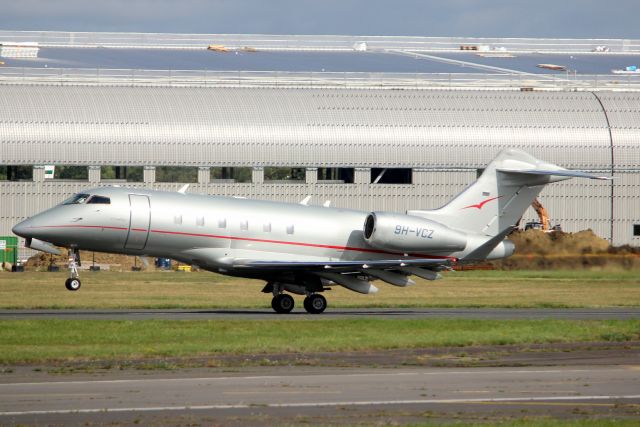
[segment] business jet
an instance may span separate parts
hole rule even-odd
[[[61,204],[25,220],[14,227],[12,232],[24,238],[27,247],[50,253],[61,253],[55,246],[68,248],[70,276],[66,281],[66,289],[76,291],[82,286],[78,275],[79,250],[168,258],[226,275],[265,280],[263,292],[272,294],[272,308],[279,313],[289,313],[294,307],[293,294],[305,296],[304,307],[308,313],[322,313],[328,304],[322,293],[335,284],[368,295],[379,290],[371,281],[378,280],[400,287],[414,284],[411,275],[430,280],[440,279],[440,271],[451,269],[454,264],[509,257],[514,251],[514,244],[506,238],[545,185],[574,177],[597,179],[609,178],[566,169],[537,159],[521,150],[509,149],[501,151],[474,183],[443,207],[432,210],[409,210],[405,214],[376,211],[372,212],[308,205],[308,198],[298,204],[190,194],[185,191],[170,192],[118,187],[103,187],[80,192]]]

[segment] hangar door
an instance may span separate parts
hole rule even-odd
[[[144,249],[148,238],[150,223],[150,202],[148,196],[129,194],[130,206],[130,222],[128,236],[125,244],[125,248],[132,249]]]

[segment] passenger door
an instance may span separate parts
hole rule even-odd
[[[130,224],[127,239],[125,244],[125,248],[130,249],[135,249],[140,250],[145,248],[149,233],[151,214],[149,196],[129,194],[130,206]]]

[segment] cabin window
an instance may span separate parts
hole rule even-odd
[[[199,226],[204,226],[205,224],[205,220],[203,216],[199,216],[201,217],[197,217],[196,221],[196,225]]]
[[[89,194],[77,194],[62,203],[64,205],[78,204],[82,204],[85,203],[90,196]]]
[[[265,223],[263,226],[263,231],[266,232],[271,232],[271,223]]]
[[[294,225],[288,225],[286,229],[288,235],[289,234],[294,234]]]
[[[110,198],[107,197],[94,195],[89,199],[87,203],[90,204],[110,204]]]
[[[246,220],[242,221],[241,221],[240,225],[240,229],[243,230],[248,230],[248,221]]]
[[[218,228],[226,228],[227,225],[226,220],[227,219],[219,219],[218,222]]]

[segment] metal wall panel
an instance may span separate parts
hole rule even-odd
[[[613,143],[614,159],[614,165],[616,170],[631,170],[640,171],[640,97],[634,94],[628,93],[621,93],[603,92],[598,94],[607,113],[611,129]]]
[[[520,147],[545,160],[576,169],[611,171],[611,141],[606,119],[596,95],[586,92],[436,91],[420,90],[224,88],[183,88],[100,86],[0,85],[0,164],[146,165],[145,177],[153,179],[153,165],[215,166],[254,166],[257,179],[262,172],[260,166],[355,167],[355,184],[284,184],[280,183],[250,184],[203,183],[192,184],[189,191],[298,202],[309,194],[317,205],[331,199],[332,205],[367,210],[404,210],[439,207],[476,178],[476,172],[505,147]],[[613,223],[613,243],[639,243],[627,233],[638,211],[639,175],[625,173],[622,181],[614,181],[613,218],[611,214],[611,188],[609,183],[575,180],[547,187],[541,197],[555,221],[571,232],[590,227],[602,237],[610,238]],[[0,182],[0,232],[7,233],[18,220],[59,202],[69,195],[91,185],[87,182],[47,181],[43,182]],[[597,92],[611,123],[616,175],[625,170],[640,171],[640,94]],[[370,167],[395,167],[414,167],[413,185],[370,184]],[[181,183],[135,184],[177,191]],[[524,216],[525,221],[537,218],[530,209]]]
[[[481,167],[504,147],[519,147],[569,167],[588,169],[608,169],[611,162],[609,132],[600,105],[592,94],[584,92],[547,92],[418,90],[227,88],[13,85],[0,85],[0,140],[3,164],[64,164],[234,166],[277,165],[283,166],[444,167]]]
[[[640,224],[640,173],[618,173],[614,182],[614,215],[616,219],[614,226],[614,241],[621,242],[636,246],[640,246],[640,236],[633,236],[633,224]]]

